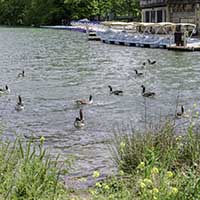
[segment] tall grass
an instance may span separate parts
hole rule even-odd
[[[111,149],[111,152],[120,172],[121,176],[117,176],[104,182],[98,183],[93,192],[94,199],[116,199],[127,200],[131,199],[146,200],[193,200],[200,199],[200,130],[196,129],[191,125],[189,125],[184,134],[180,134],[175,130],[174,123],[168,121],[158,129],[148,129],[145,133],[135,132],[121,136],[121,134],[114,134],[114,144]],[[113,193],[113,186],[118,189]]]
[[[162,126],[158,129],[151,129],[144,133],[135,132],[128,134],[122,136],[115,134],[114,141],[114,145],[111,150],[115,161],[121,170],[128,172],[134,171],[136,169],[140,162],[150,163],[154,163],[158,162],[173,169],[180,166],[193,166],[199,164],[200,160],[200,130],[194,130],[195,127],[189,126],[185,134],[180,135],[176,133],[174,125],[169,121]]]
[[[63,185],[60,181],[60,176],[63,172],[59,160],[58,162],[59,157],[53,160],[50,156],[46,151],[43,145],[44,140],[40,140],[40,144],[36,144],[31,140],[25,142],[18,138],[13,142],[8,141],[10,140],[0,142],[0,199],[25,200],[41,200],[68,199],[68,195],[66,190]]]

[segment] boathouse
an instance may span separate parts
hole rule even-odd
[[[140,5],[142,12],[142,21],[145,22],[157,22],[155,23],[162,22],[185,23],[192,23],[197,25],[197,31],[200,32],[200,0],[140,0]]]

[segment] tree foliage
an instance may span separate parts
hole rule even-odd
[[[51,25],[60,24],[62,19],[66,19],[68,21],[75,19],[87,18],[92,19],[103,20],[117,17],[118,16],[124,16],[133,17],[138,16],[139,12],[139,0],[0,0],[0,24],[7,25]]]

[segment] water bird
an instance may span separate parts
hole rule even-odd
[[[6,94],[10,93],[10,88],[9,90],[8,85],[5,85],[5,88],[0,88],[0,96],[2,94]]]
[[[137,76],[142,76],[144,74],[142,72],[138,72],[138,70],[134,69],[136,70],[134,70]]]
[[[184,113],[184,108],[182,104],[181,106],[181,112],[177,112],[176,114],[176,118],[181,118],[182,117]]]
[[[74,125],[76,128],[80,128],[84,127],[85,123],[84,125],[84,121],[82,109],[80,109],[79,114],[80,114],[80,118],[76,117],[75,122],[74,120]]]
[[[17,77],[24,77],[25,75],[25,73],[23,69],[22,72],[19,73]]]
[[[141,85],[141,86],[143,90],[142,91],[142,95],[145,97],[151,97],[155,96],[155,93],[153,92],[146,92],[145,93],[146,89],[144,85]]]
[[[110,94],[119,95],[123,95],[123,91],[121,90],[117,90],[113,91],[112,87],[110,85],[108,86],[110,90]]]
[[[76,100],[76,103],[79,105],[88,105],[93,103],[93,98],[91,94],[89,97],[89,100],[84,99]]]
[[[156,61],[154,61],[156,60],[152,61],[149,59],[148,58],[148,63],[152,65],[156,63]]]
[[[20,111],[24,109],[24,105],[23,105],[21,96],[19,94],[18,99],[18,101],[15,107],[15,110]]]

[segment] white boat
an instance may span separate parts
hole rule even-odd
[[[100,32],[99,35],[102,41],[109,44],[121,44],[129,46],[147,47],[156,48],[160,48],[158,47],[164,48],[168,45],[172,43],[173,43],[173,33],[172,35],[175,25],[172,23],[142,23],[134,22],[130,23],[120,22],[104,22],[101,24],[104,24],[107,28],[107,30],[103,32]]]
[[[185,40],[184,44],[192,46],[196,46],[200,47],[200,40],[192,38],[191,37],[195,32],[196,25],[192,24],[180,23],[177,24],[168,22],[154,23],[142,23],[134,22],[130,23],[122,22],[102,22],[104,28],[97,33],[103,42],[110,44],[114,44],[132,46],[144,47],[157,48],[167,48],[175,45],[175,35],[177,26],[181,26],[181,32],[184,33]]]

